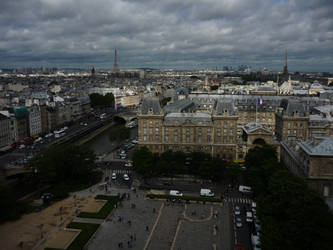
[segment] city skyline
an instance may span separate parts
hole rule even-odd
[[[117,48],[119,68],[193,69],[221,69],[226,65],[235,66],[245,64],[257,69],[265,67],[275,71],[283,71],[285,49],[288,49],[288,71],[333,71],[333,19],[331,15],[333,4],[330,0],[315,1],[287,0],[256,0],[244,1],[236,0],[214,1],[158,1],[151,0],[135,1],[117,1],[100,0],[96,1],[30,0],[4,1],[0,11],[0,30],[3,35],[0,39],[0,68],[30,67],[89,68],[92,64],[98,69],[113,69],[114,49]]]

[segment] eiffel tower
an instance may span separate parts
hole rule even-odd
[[[117,61],[117,49],[115,49],[115,54],[114,61],[113,72],[119,72],[119,69]]]

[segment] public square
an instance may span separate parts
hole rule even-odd
[[[126,200],[112,212],[107,220],[103,223],[93,239],[89,242],[88,249],[97,250],[126,248],[143,249],[231,249],[231,226],[229,205],[225,205],[194,203],[188,204],[169,201],[149,200],[145,198],[147,191],[137,191],[136,193],[130,192],[130,198]],[[123,191],[129,192],[127,189]]]

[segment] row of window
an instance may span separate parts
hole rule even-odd
[[[301,129],[303,127],[303,123],[302,122],[298,123],[299,122],[294,122],[293,125],[294,128],[300,127]],[[288,122],[288,128],[289,128],[293,127],[291,126],[291,122]]]
[[[191,138],[190,136],[186,136],[183,141],[181,137],[175,136],[174,135],[173,140],[169,140],[172,139],[167,135],[165,135],[164,138],[164,142],[169,143],[167,142],[178,143],[183,143],[181,142],[188,143],[208,143],[212,142],[212,138],[209,134],[206,138],[205,137],[206,141],[203,140],[205,139],[201,137]],[[229,143],[233,143],[236,141],[235,140],[234,136],[222,136],[224,137],[219,136],[215,138],[215,142],[218,143],[225,143],[223,144]],[[148,141],[152,142],[152,141],[156,142],[160,142],[160,136],[158,135],[152,136],[154,135],[143,135],[143,141]]]

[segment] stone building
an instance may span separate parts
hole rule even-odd
[[[160,153],[169,150],[178,151],[182,151],[187,153],[197,151],[205,152],[217,157],[229,159],[244,159],[247,151],[255,145],[260,145],[263,143],[273,144],[273,133],[268,129],[261,125],[257,124],[255,129],[251,124],[243,127],[243,132],[247,135],[240,138],[237,137],[238,111],[231,100],[220,100],[215,103],[212,112],[196,112],[194,103],[188,99],[182,99],[167,106],[162,109],[158,99],[146,98],[143,102],[141,108],[138,113],[138,129],[139,145],[146,146],[153,152]]]
[[[41,134],[42,133],[41,114],[41,110],[39,105],[35,104],[33,104],[28,108],[29,118],[29,135],[32,136],[36,136]]]
[[[27,137],[28,137],[28,127],[29,129],[28,122],[28,112],[26,107],[24,106],[21,107],[13,108],[13,112],[15,117],[16,122],[16,126],[13,127],[16,129],[17,129],[17,133],[14,134],[17,134],[17,140],[22,140]]]
[[[319,192],[324,198],[333,200],[333,137],[316,137],[311,140],[297,142],[293,141],[286,141],[281,143],[281,160],[288,168],[291,172],[304,179],[311,188]]]
[[[10,118],[5,115],[0,113],[0,148],[2,148],[8,146],[11,142],[11,132],[10,130],[11,126],[11,122]]]
[[[329,100],[317,98],[297,97],[265,96],[262,104],[258,104],[258,96],[225,95],[211,94],[189,94],[182,90],[182,98],[178,98],[177,91],[173,102],[162,109],[158,99],[145,98],[138,112],[139,130],[139,144],[144,145],[154,152],[161,152],[171,149],[175,151],[180,150],[185,152],[198,151],[203,151],[222,158],[243,159],[250,148],[264,143],[272,145],[277,149],[279,157],[279,142],[289,140],[307,140],[319,135],[333,135],[333,121],[330,117],[333,109],[328,106]]]
[[[275,133],[278,141],[293,140],[308,140],[308,125],[309,115],[304,106],[304,104],[298,101],[287,99],[281,101],[280,107],[275,115]]]

